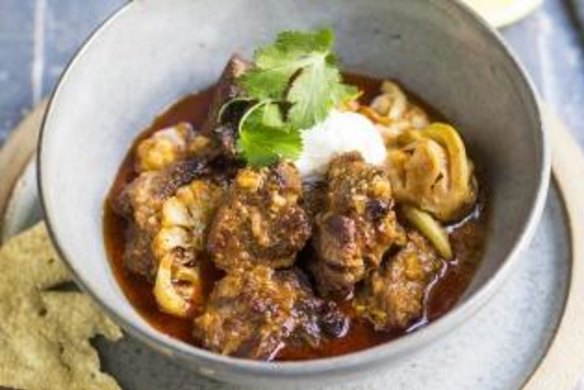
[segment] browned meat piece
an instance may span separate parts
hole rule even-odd
[[[200,340],[205,348],[222,354],[255,359],[272,360],[285,345],[306,342],[316,346],[326,336],[340,336],[346,331],[347,321],[333,302],[326,303],[315,297],[304,282],[299,271],[278,271],[262,265],[248,269],[234,270],[216,284],[207,304],[205,313],[196,319],[194,325],[195,337]]]
[[[220,148],[225,155],[232,157],[236,157],[236,147],[237,123],[242,113],[236,110],[228,110],[220,122],[218,115],[225,103],[231,99],[237,97],[241,92],[236,82],[237,77],[244,73],[250,66],[250,64],[237,55],[233,55],[227,64],[217,84],[206,121],[202,128],[202,133],[211,137],[219,144]]]
[[[323,210],[316,216],[316,229],[313,243],[318,259],[310,265],[320,291],[324,294],[341,295],[348,294],[356,283],[363,279],[369,270],[378,267],[385,252],[394,244],[403,244],[405,237],[403,230],[397,222],[395,214],[392,210],[391,186],[383,171],[366,163],[358,153],[348,153],[335,158],[331,163],[327,176],[328,187]]]
[[[323,181],[318,181],[316,182],[307,182],[303,183],[303,189],[304,207],[311,220],[314,220],[317,214],[323,210],[325,203],[327,191],[327,184]]]
[[[264,264],[275,268],[291,266],[295,261],[296,254],[305,244],[310,235],[310,222],[299,202],[302,192],[301,180],[297,169],[291,164],[283,162],[274,167],[257,169],[247,168],[240,170],[232,184],[229,193],[217,213],[209,234],[207,246],[208,252],[212,254],[216,265],[225,270],[240,268],[243,263]]]
[[[155,263],[152,251],[151,250],[151,237],[138,229],[135,224],[131,223],[128,227],[125,237],[125,246],[122,259],[124,265],[130,272],[150,278],[154,275],[155,269]]]
[[[408,243],[393,258],[389,259],[378,269],[369,276],[355,298],[355,304],[356,312],[370,320],[377,330],[387,330],[397,328],[405,329],[422,316],[424,308],[424,298],[427,287],[439,273],[443,263],[429,242],[417,232],[409,232],[408,237]]]

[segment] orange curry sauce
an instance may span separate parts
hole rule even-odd
[[[473,213],[462,223],[449,228],[450,238],[456,259],[444,263],[442,270],[434,282],[428,287],[425,300],[425,310],[422,318],[405,331],[383,332],[375,331],[368,321],[361,319],[352,319],[349,330],[343,337],[326,341],[316,348],[307,345],[302,347],[288,346],[281,350],[275,360],[302,360],[334,356],[362,350],[391,340],[416,329],[436,319],[452,308],[467,288],[481,259],[486,225],[486,214],[484,210],[484,201],[480,195],[478,205]],[[192,320],[173,317],[158,310],[152,290],[152,285],[142,278],[127,271],[123,265],[122,258],[125,242],[126,221],[112,210],[112,202],[129,182],[136,177],[134,170],[134,146],[123,162],[105,204],[104,223],[104,235],[107,252],[116,278],[129,301],[146,321],[162,332],[196,346],[198,345],[192,334]],[[179,122],[184,121],[191,123],[196,130],[201,126],[206,117],[213,93],[213,86],[205,91],[185,97],[155,119],[151,126],[143,131],[135,143],[157,130],[174,125]],[[352,74],[344,74],[345,81],[358,87],[364,92],[361,98],[362,103],[369,103],[379,92],[381,80]],[[208,287],[206,293],[209,293],[214,282],[224,274],[215,268],[210,261],[206,261],[203,267],[203,276]],[[434,120],[439,120],[443,117],[414,97],[414,101],[424,107]],[[351,314],[351,301],[337,302],[346,313]]]

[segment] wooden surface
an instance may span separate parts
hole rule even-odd
[[[550,115],[548,121],[553,158],[553,171],[555,179],[564,200],[570,226],[573,262],[568,296],[563,314],[556,333],[545,356],[536,370],[525,385],[526,390],[574,389],[584,369],[584,311],[581,306],[584,301],[584,197],[584,182],[581,178],[584,171],[584,156],[578,145],[563,124]],[[39,129],[46,106],[46,102],[38,106],[15,130],[0,152],[0,174],[3,179],[0,186],[0,210],[4,210],[9,199],[12,187],[30,159],[36,147]],[[4,218],[0,212],[0,222]]]
[[[3,216],[6,209],[7,203],[11,195],[13,187],[35,151],[39,132],[47,104],[44,100],[40,105],[35,108],[14,130],[2,149],[0,151],[0,177],[2,178],[0,184],[0,223],[3,219]],[[0,231],[1,233],[2,224],[0,224]]]
[[[527,390],[574,389],[584,371],[584,190],[584,155],[564,125],[555,118],[549,114],[548,119],[549,134],[552,145],[552,159],[553,173],[561,193],[567,213],[572,246],[572,267],[570,284],[568,290],[568,296],[563,314],[555,336],[543,360],[525,386]]]

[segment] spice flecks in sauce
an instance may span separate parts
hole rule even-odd
[[[348,332],[342,337],[324,342],[319,347],[301,346],[288,346],[279,352],[276,360],[303,360],[336,356],[365,349],[391,340],[425,325],[446,313],[453,307],[469,285],[480,261],[485,234],[486,216],[481,204],[485,200],[479,200],[478,211],[463,224],[450,229],[449,235],[455,254],[455,259],[445,264],[442,271],[429,288],[426,295],[424,317],[404,331],[376,332],[366,319],[352,319]],[[112,199],[116,198],[123,188],[136,177],[132,148],[123,163],[105,205],[104,228],[105,243],[114,274],[129,301],[146,321],[160,331],[196,346],[197,342],[192,335],[192,320],[177,318],[159,311],[152,290],[152,285],[139,276],[132,274],[124,268],[122,260],[125,240],[126,221],[112,209]],[[179,122],[190,122],[196,129],[201,126],[206,117],[213,92],[213,87],[197,94],[189,95],[172,106],[161,115],[156,118],[152,125],[139,136],[137,142],[157,130],[174,125]],[[379,93],[380,80],[360,75],[345,74],[345,81],[358,87],[364,92],[360,99],[364,102],[368,102]],[[214,281],[219,279],[223,274],[215,268],[209,260],[203,263],[203,274],[208,294]],[[442,116],[414,97],[414,101],[425,108],[434,120],[443,120]],[[349,301],[338,302],[342,310],[350,315],[353,309]]]

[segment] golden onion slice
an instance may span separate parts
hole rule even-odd
[[[422,135],[431,139],[443,146],[447,150],[449,161],[450,185],[452,190],[457,192],[459,197],[465,197],[468,193],[472,192],[470,188],[471,182],[471,165],[467,157],[464,143],[454,128],[448,125],[440,123],[433,123],[421,133]]]
[[[476,182],[473,173],[473,165],[467,156],[464,144],[454,127],[440,123],[434,123],[422,130],[409,129],[399,136],[395,146],[388,149],[388,172],[396,200],[413,204],[431,214],[440,221],[449,221],[457,219],[463,216],[475,202],[477,193]]]
[[[407,95],[397,83],[386,79],[382,84],[381,89],[382,93],[374,98],[369,106],[361,106],[358,111],[367,117],[376,125],[382,136],[386,145],[390,146],[394,144],[395,140],[405,131],[409,129],[422,129],[429,125],[429,118],[426,112],[421,108],[409,100]]]
[[[401,209],[404,217],[431,242],[438,252],[441,257],[447,260],[452,259],[453,253],[447,233],[441,225],[428,213],[416,207],[409,205],[402,205]]]

